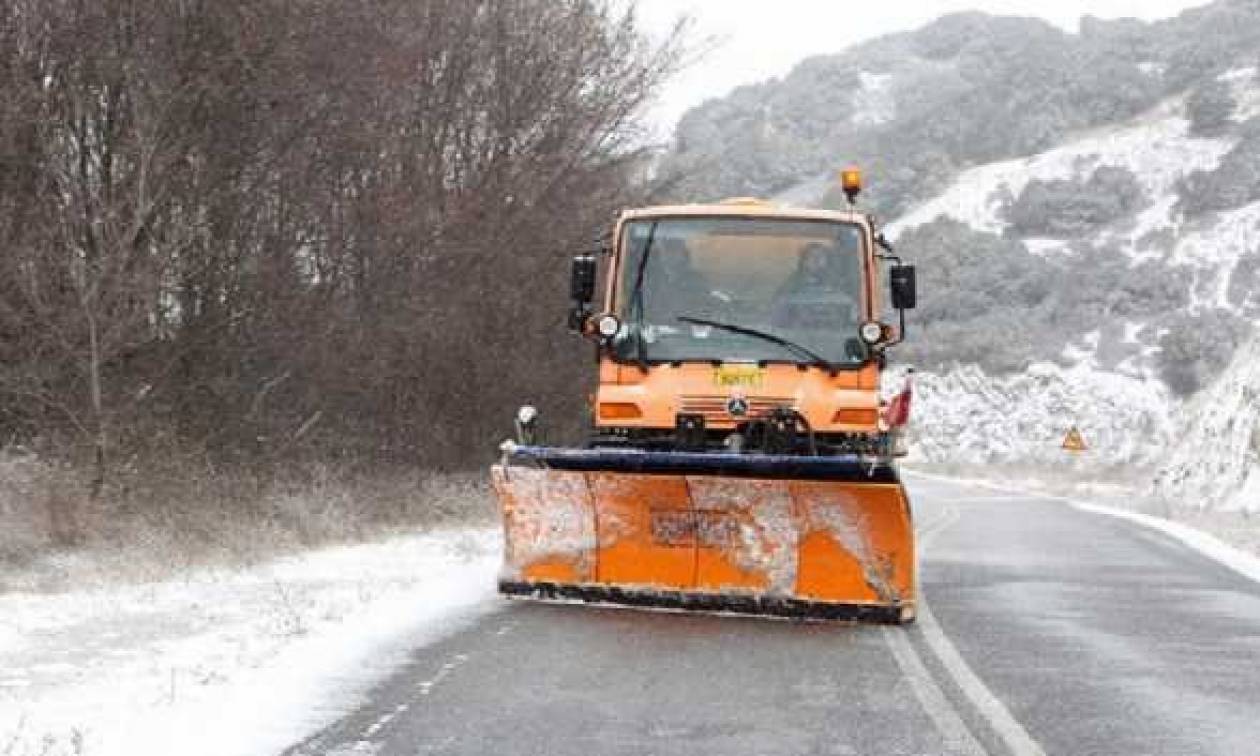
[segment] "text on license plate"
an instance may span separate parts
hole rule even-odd
[[[740,387],[759,388],[763,385],[764,369],[756,365],[736,365],[723,365],[715,368],[713,373],[715,386],[722,388]]]

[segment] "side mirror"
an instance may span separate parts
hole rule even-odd
[[[585,306],[590,304],[593,299],[596,281],[596,262],[594,256],[587,254],[574,256],[572,263],[570,298],[575,306]]]
[[[579,254],[572,259],[570,290],[571,307],[569,315],[569,330],[579,333],[583,331],[584,324],[591,311],[590,305],[593,299],[596,281],[596,262],[594,256],[589,254]]]
[[[899,310],[914,309],[917,301],[916,282],[916,273],[914,265],[897,264],[890,269],[890,279],[891,301],[893,307]]]

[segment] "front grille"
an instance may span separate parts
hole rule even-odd
[[[727,412],[726,405],[730,397],[717,395],[693,395],[680,397],[678,413],[704,416],[706,426],[722,425],[731,426],[743,420],[764,415],[775,409],[786,407],[796,409],[793,399],[782,397],[746,397],[749,404],[749,412],[744,418],[734,418]]]

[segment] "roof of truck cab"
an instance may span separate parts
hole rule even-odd
[[[666,217],[713,216],[794,219],[801,220],[821,220],[856,223],[869,222],[869,218],[865,213],[784,206],[758,200],[740,198],[717,203],[652,206],[625,210],[622,215],[623,220]]]

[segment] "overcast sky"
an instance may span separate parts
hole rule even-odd
[[[1185,9],[1205,4],[1203,0],[639,0],[640,12],[649,29],[662,35],[682,13],[695,18],[694,38],[712,41],[718,46],[675,80],[651,115],[659,135],[665,136],[686,109],[710,97],[720,96],[740,85],[781,76],[809,55],[837,52],[855,43],[891,32],[914,29],[946,13],[967,10],[980,10],[995,14],[1039,16],[1067,30],[1076,31],[1083,14],[1105,18],[1136,17],[1150,20],[1174,16]]]

